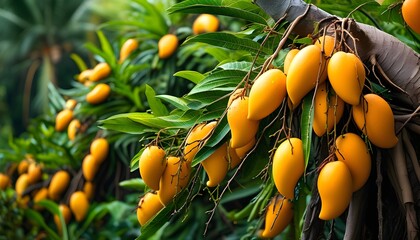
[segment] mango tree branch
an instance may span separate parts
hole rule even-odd
[[[366,64],[374,64],[369,61],[373,56],[376,61],[375,63],[383,70],[384,78],[390,79],[393,83],[386,86],[393,90],[393,96],[398,105],[407,107],[413,110],[419,106],[420,102],[420,55],[396,38],[372,26],[360,23],[355,23],[350,26],[351,33],[357,41],[355,46],[362,61]],[[301,0],[255,0],[256,3],[275,20],[277,20],[286,15],[285,19],[290,22],[303,13],[307,9],[307,4]],[[334,21],[340,18],[330,14],[314,6],[313,6],[305,16],[294,29],[294,33],[304,37],[309,34],[313,34],[317,25],[319,29],[327,26]],[[405,92],[397,91],[392,85],[397,86]]]

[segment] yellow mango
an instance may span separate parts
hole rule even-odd
[[[345,105],[343,100],[335,94],[327,91],[326,84],[325,82],[319,85],[315,95],[314,104],[313,130],[317,136],[321,137],[327,132],[329,133],[340,120],[343,114]]]
[[[248,114],[248,106],[249,100],[248,97],[238,98],[234,100],[230,106],[227,111],[227,119],[231,132],[231,147],[236,148],[242,147],[251,141],[255,137],[258,130],[259,122],[260,121],[250,120],[247,118]]]
[[[303,175],[305,166],[304,159],[303,147],[302,142],[299,138],[291,138],[283,141],[276,150],[274,155],[273,160],[272,174],[275,185],[280,194],[289,199],[294,199],[294,190],[297,183],[301,176]]]
[[[167,165],[160,180],[159,187],[158,195],[162,204],[165,206],[170,203],[177,194],[184,188],[188,185],[190,175],[191,171],[191,165],[185,161],[181,161],[181,158],[171,156],[167,158]]]
[[[353,189],[352,177],[349,170],[346,165],[346,164],[341,161],[334,161],[328,163],[324,165],[319,174],[317,182],[318,191],[320,196],[321,204],[321,210],[319,216],[320,219],[325,220],[331,220],[340,216],[347,208],[351,200]]]
[[[341,161],[345,163],[351,173],[353,186],[353,192],[358,190],[365,184],[369,177],[371,170],[371,157],[368,149],[365,143],[361,137],[356,134],[352,133],[347,133],[339,136],[336,140],[336,146],[335,155],[339,161]]]
[[[355,54],[351,53],[347,53],[341,51],[334,53],[328,63],[328,77],[332,87],[337,95],[347,103],[353,105],[358,105],[360,102],[362,90],[364,86],[365,78],[365,70],[362,62]]]
[[[317,83],[321,83],[326,80],[327,70],[326,63],[325,59],[322,54],[320,46],[310,45],[300,50],[295,56],[290,64],[286,81],[286,87],[288,95],[291,100],[293,106],[298,105],[303,97],[308,93],[315,87]]]
[[[247,118],[250,120],[260,120],[266,117],[276,110],[281,104],[285,98],[286,94],[286,76],[281,70],[277,69],[270,69],[258,77],[253,84],[249,94],[248,113]]]
[[[398,139],[395,134],[394,116],[392,110],[390,106],[383,98],[378,95],[374,94],[366,94],[363,98],[364,100],[358,105],[352,107],[353,119],[358,127],[368,138],[373,144],[381,148],[390,148],[394,147],[398,143]]]
[[[154,190],[159,190],[159,185],[160,179],[166,167],[165,151],[161,148],[157,146],[147,146],[144,150],[139,159],[139,167],[140,175],[143,180],[147,186]]]
[[[229,163],[227,155],[228,153],[228,145],[229,144],[225,143],[222,145],[213,153],[207,158],[201,162],[202,165],[204,169],[207,174],[209,179],[206,183],[208,187],[214,187],[221,183],[225,177],[228,171],[229,167]]]

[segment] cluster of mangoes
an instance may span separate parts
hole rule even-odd
[[[313,105],[314,112],[312,125],[314,133],[320,138],[335,131],[338,135],[334,140],[332,148],[334,152],[319,168],[319,173],[317,185],[321,201],[320,219],[331,220],[341,215],[347,208],[351,200],[352,193],[358,190],[365,184],[369,177],[371,169],[371,158],[367,143],[362,138],[359,134],[337,130],[337,125],[346,110],[362,134],[374,145],[381,148],[390,148],[396,145],[398,140],[395,134],[393,113],[388,103],[381,97],[374,93],[363,94],[365,78],[365,70],[362,62],[354,52],[336,51],[336,39],[331,36],[322,36],[316,40],[314,44],[306,46],[299,50],[295,49],[291,50],[285,58],[284,69],[286,76],[279,73],[277,77],[264,78],[272,72],[281,70],[269,70],[263,74],[254,82],[249,95],[248,111],[252,110],[254,105],[268,106],[270,113],[280,105],[278,100],[268,101],[276,98],[270,95],[270,88],[274,88],[276,81],[282,84],[275,89],[277,97],[281,96],[281,103],[288,96],[288,106],[292,111],[298,107],[302,99],[310,92],[314,90]],[[295,186],[304,173],[305,167],[302,141],[295,137],[288,137],[277,148],[273,158],[272,175],[276,188],[283,198],[283,204],[294,199]],[[272,237],[282,232],[270,221],[275,213],[279,225],[284,226],[285,220],[281,218],[282,208],[276,213],[270,205],[266,212],[266,229],[262,232],[262,237]],[[260,98],[256,98],[255,102],[251,100],[253,88],[262,83],[261,79],[265,80],[264,89],[259,91]],[[285,214],[285,218],[290,222],[289,214]],[[248,113],[248,121],[253,120]],[[235,133],[232,129],[232,138]],[[249,129],[248,126],[241,129]],[[244,130],[238,130],[240,134]]]
[[[73,213],[77,221],[81,221],[85,216],[89,207],[88,196],[93,194],[93,189],[85,188],[86,191],[81,191],[75,192],[70,195],[69,206],[65,204],[66,200],[63,198],[67,193],[71,180],[71,174],[65,170],[58,170],[49,177],[47,173],[43,172],[43,166],[35,161],[30,155],[17,164],[17,178],[14,187],[16,193],[19,206],[24,208],[30,206],[39,211],[44,210],[38,203],[42,200],[48,199],[56,202],[60,202],[59,209],[62,213],[67,224],[70,220]],[[8,175],[1,173],[0,176],[0,189],[3,190],[13,185],[11,179]],[[61,224],[57,215],[55,215],[54,220],[57,226],[57,228],[61,233]]]

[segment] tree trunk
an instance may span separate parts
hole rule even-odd
[[[420,134],[420,118],[417,113],[420,109],[420,55],[412,49],[394,37],[371,26],[347,19],[344,26],[353,37],[346,39],[347,44],[355,50],[370,72],[371,79],[375,79],[380,84],[390,89],[390,104],[394,113],[398,133],[404,133],[399,135],[399,142],[396,147],[387,151],[376,149],[376,157],[377,169],[371,173],[376,175],[376,191],[363,191],[354,196],[347,218],[349,225],[346,229],[346,239],[389,239],[396,238],[419,239],[419,233],[418,222],[420,218],[420,177],[419,156],[420,150],[417,138]],[[307,4],[300,0],[255,0],[257,4],[276,21],[282,18],[291,23],[309,8],[307,12],[292,31],[301,37],[316,34],[315,29],[324,29],[331,34],[334,21],[343,19],[332,15],[312,5]],[[377,199],[367,209],[368,213],[375,216],[377,222],[364,224],[359,222],[361,211],[356,207],[366,207],[361,194],[370,194],[368,199]],[[312,230],[306,228],[321,226],[313,223],[313,214],[306,215],[304,230],[306,236],[312,232],[316,233],[320,230]],[[317,200],[316,196],[308,206],[307,212],[311,213],[315,211]],[[370,216],[369,220],[375,218]],[[412,136],[409,140],[407,136]]]

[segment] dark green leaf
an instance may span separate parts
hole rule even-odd
[[[101,46],[102,50],[104,53],[106,57],[107,63],[108,61],[111,65],[112,64],[116,62],[115,55],[111,45],[106,37],[103,33],[102,31],[98,31],[97,33]]]
[[[155,116],[164,116],[168,115],[168,111],[165,106],[165,104],[164,106],[160,100],[161,99],[156,98],[156,95],[154,90],[153,89],[153,88],[146,84],[146,88],[145,92],[147,99],[147,100],[152,111]]]
[[[312,139],[312,128],[314,112],[314,108],[312,100],[313,96],[313,92],[310,92],[312,93],[306,95],[302,102],[301,128],[301,137],[303,145],[305,164],[305,171],[308,164],[311,149]]]
[[[187,39],[183,44],[188,44],[197,42],[206,43],[214,46],[218,46],[224,48],[232,50],[238,50],[255,54],[262,52],[265,54],[269,55],[271,51],[265,47],[261,47],[260,43],[254,41],[246,38],[240,38],[233,34],[224,32],[215,32],[211,33],[206,33],[194,36]]]
[[[43,216],[39,213],[31,209],[27,208],[26,208],[24,212],[25,216],[29,219],[33,221],[40,226],[47,232],[49,237],[52,239],[58,240],[62,239],[55,233],[55,231],[50,228],[45,222]]]
[[[175,107],[181,110],[185,111],[189,110],[188,104],[191,102],[187,100],[187,99],[175,97],[176,96],[166,95],[159,95],[155,97],[157,97],[169,103]]]
[[[221,71],[217,71],[211,74],[210,74],[198,84],[190,91],[189,95],[200,92],[207,92],[212,90],[216,88],[232,88],[232,90],[241,82],[247,73],[246,71],[236,70],[223,70]]]
[[[258,24],[267,25],[267,23],[263,16],[258,11],[258,7],[250,2],[246,1],[232,1],[214,0],[210,1],[206,0],[186,0],[172,6],[168,11],[170,13],[180,12],[187,13],[205,13],[221,15],[230,16],[236,18],[244,19]]]
[[[133,190],[144,191],[146,185],[145,185],[144,181],[140,178],[135,178],[127,180],[126,180],[119,183],[119,187],[120,186],[124,188]]]
[[[179,77],[185,78],[186,79],[196,84],[197,84],[203,80],[205,76],[202,74],[198,72],[189,70],[182,70],[184,71],[180,71],[174,74],[174,76]]]

